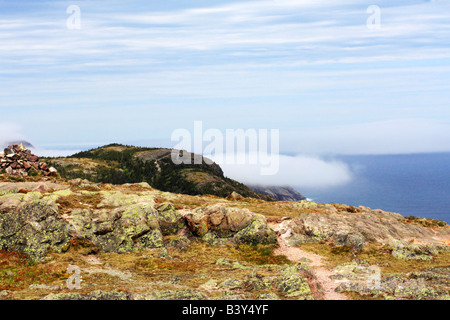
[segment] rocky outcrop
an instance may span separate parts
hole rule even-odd
[[[26,149],[22,144],[20,145],[15,144],[7,147],[1,155],[0,153],[0,173],[4,172],[11,176],[22,176],[26,177],[30,174],[41,174],[45,176],[57,176],[57,170],[54,168],[49,166],[45,163],[39,161],[39,157],[32,154],[30,150]]]
[[[422,300],[426,299],[439,300],[448,300],[450,297],[450,268],[446,267],[438,268],[434,267],[419,271],[404,273],[400,273],[376,279],[370,272],[369,268],[354,262],[336,266],[337,274],[334,278],[341,283],[336,290],[340,292],[351,292],[356,293],[362,296],[370,296],[383,299],[390,299],[401,300],[405,299],[412,300]]]
[[[210,243],[221,242],[225,240],[229,240],[235,243],[276,243],[277,241],[275,232],[268,227],[265,216],[255,214],[246,209],[229,208],[222,205],[214,205],[203,208],[198,208],[184,215],[186,219],[187,225],[191,232],[195,235]]]
[[[269,186],[253,185],[249,185],[250,188],[256,192],[267,195],[277,200],[282,201],[297,201],[306,200],[306,198],[300,193],[295,190],[289,186]]]
[[[278,289],[287,297],[302,297],[311,294],[311,289],[305,275],[312,276],[311,272],[308,266],[304,263],[297,263],[296,265],[284,267],[280,273],[280,277],[276,279],[275,283]]]
[[[24,252],[34,259],[40,260],[49,249],[60,251],[68,250],[71,243],[77,241],[94,247],[101,251],[123,253],[149,248],[160,248],[166,245],[178,247],[188,244],[191,238],[198,237],[209,243],[221,243],[228,241],[235,243],[276,243],[276,233],[268,227],[264,216],[255,214],[246,209],[228,208],[218,205],[192,210],[178,210],[169,202],[155,203],[155,192],[149,191],[138,194],[115,191],[73,191],[69,188],[56,191],[42,186],[41,191],[26,191],[19,193],[13,189],[0,196],[0,249]],[[177,239],[164,242],[164,236],[177,235]],[[61,210],[61,204],[65,207],[73,203],[74,207]],[[0,183],[0,190],[7,187],[8,183]],[[94,203],[83,205],[83,201]],[[89,186],[90,190],[95,188]]]
[[[394,255],[407,258],[425,258],[417,252],[425,250],[419,246],[412,245],[409,241],[420,241],[434,245],[440,245],[439,236],[450,236],[450,230],[449,226],[433,230],[419,225],[407,223],[405,218],[399,214],[361,207],[357,208],[333,205],[320,205],[308,202],[306,208],[311,209],[312,213],[304,213],[292,219],[284,221],[280,226],[281,232],[290,245],[297,245],[310,242],[331,241],[337,245],[350,246],[358,252],[366,243],[375,242],[391,245],[396,248]],[[313,212],[320,207],[326,214]]]
[[[188,289],[186,290],[167,290],[157,291],[141,294],[116,290],[110,291],[105,291],[97,290],[86,294],[76,293],[63,293],[49,294],[40,300],[201,300],[206,298],[206,296],[200,292]]]

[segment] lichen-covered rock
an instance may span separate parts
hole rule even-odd
[[[311,293],[311,289],[307,280],[305,276],[300,272],[307,270],[304,264],[300,264],[302,263],[292,266],[288,266],[282,269],[280,278],[276,282],[277,287],[285,296],[290,297],[298,297],[307,295]]]
[[[178,234],[172,235],[168,235],[163,237],[164,246],[167,247],[171,247],[183,250],[187,249],[191,243],[191,239],[190,238],[187,234],[186,229],[181,229],[181,230],[176,233]]]
[[[364,237],[359,233],[345,232],[338,232],[333,234],[333,239],[337,245],[345,246],[349,246],[353,248],[356,251],[361,251],[362,248],[365,243]]]
[[[239,279],[228,279],[219,284],[219,287],[221,287],[229,289],[239,289],[244,287],[245,283],[243,280]]]
[[[18,207],[23,200],[25,195],[24,194],[16,193],[7,193],[5,194],[0,196],[0,211],[6,212],[9,211],[14,210],[14,208]]]
[[[154,291],[142,294],[121,291],[119,290],[107,291],[97,290],[86,294],[78,293],[59,293],[49,294],[40,300],[199,300],[207,298],[204,294],[196,290],[190,289],[185,289],[183,290],[174,290]]]
[[[261,293],[263,294],[259,294],[256,298],[258,300],[280,300],[280,298],[274,293]]]
[[[224,239],[230,240],[235,243],[249,243],[253,244],[262,243],[276,243],[277,241],[275,232],[267,226],[267,222],[264,216],[253,213],[246,209],[230,208],[220,205],[214,205],[204,208],[198,208],[184,215],[186,219],[187,225],[193,234],[200,237],[205,241],[209,243],[217,243]]]
[[[184,217],[179,213],[173,205],[168,203],[164,203],[164,204],[158,207],[157,210],[158,215],[159,227],[163,235],[175,234],[186,226]]]
[[[226,258],[219,258],[216,262],[216,264],[229,267],[235,269],[251,269],[251,267],[242,265],[242,264],[237,261],[233,261],[233,262]]]
[[[88,209],[75,209],[63,217],[70,223],[70,233],[74,239],[81,239],[88,240],[94,244],[101,250],[107,252],[119,252],[117,253],[129,252],[145,248],[157,248],[163,246],[163,236],[159,227],[158,214],[154,208],[149,204],[138,203],[112,209],[101,209],[94,212]]]
[[[261,215],[255,215],[251,223],[245,228],[236,233],[233,237],[233,241],[236,243],[246,243],[254,245],[259,244],[273,244],[277,243],[277,237],[275,232],[267,226],[267,223],[265,217]]]
[[[274,283],[274,278],[268,277],[266,277],[255,272],[253,272],[249,275],[245,276],[245,289],[248,291],[259,291],[263,290],[270,289],[273,287]]]
[[[394,249],[391,254],[398,259],[409,260],[418,260],[429,261],[433,260],[433,256],[438,253],[438,249],[435,247],[427,245],[406,245],[399,243],[395,245]]]
[[[174,290],[154,291],[143,294],[131,294],[130,299],[133,300],[206,300],[206,295],[198,290],[192,289],[183,289],[181,290]]]
[[[96,206],[99,208],[113,208],[127,206],[138,203],[141,200],[138,194],[129,194],[123,193],[119,191],[100,191],[103,200]]]
[[[424,242],[435,243],[435,237],[440,236],[447,239],[450,234],[450,227],[447,226],[439,229],[433,230],[420,225],[409,224],[405,218],[399,214],[377,210],[372,210],[363,207],[348,209],[352,207],[343,206],[346,210],[337,210],[331,211],[327,214],[319,213],[302,213],[298,217],[282,222],[280,228],[281,232],[286,233],[286,240],[289,244],[294,246],[304,243],[331,240],[337,245],[350,246],[357,251],[361,250],[365,244],[371,242],[390,243],[394,241],[406,242],[410,239],[416,239]],[[308,208],[315,209],[321,208],[318,204],[309,204]],[[408,253],[403,250],[399,250],[397,254],[408,256]]]
[[[49,249],[60,251],[65,248],[70,240],[69,231],[69,225],[59,216],[57,208],[55,204],[42,203],[39,201],[32,201],[30,202],[25,202],[12,211],[4,212],[0,212],[0,249],[8,251],[19,251],[24,253],[34,260],[38,260],[42,259]]]
[[[157,248],[163,246],[163,240],[161,231],[158,222],[158,215],[151,205],[139,204],[135,204],[118,208],[111,212],[103,211],[95,218],[92,220],[93,228],[93,234],[90,240],[103,251],[123,253],[146,248]]]
[[[86,294],[76,293],[61,293],[49,294],[40,300],[130,300],[132,294],[117,290],[109,291],[105,291],[97,290]]]
[[[450,288],[450,271],[445,268],[429,268],[425,271],[408,273],[403,274],[401,273],[381,278],[375,286],[371,281],[367,281],[367,273],[365,277],[361,277],[361,268],[354,268],[357,264],[346,264],[341,270],[340,277],[333,278],[342,281],[335,291],[342,292],[355,292],[361,295],[367,295],[389,299],[427,300],[445,299],[448,295]]]

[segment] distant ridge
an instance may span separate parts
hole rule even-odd
[[[96,182],[117,184],[146,182],[156,189],[169,192],[193,195],[203,195],[208,194],[221,197],[226,197],[235,192],[242,196],[271,201],[277,200],[269,196],[257,192],[242,183],[226,177],[218,164],[207,161],[202,157],[201,164],[174,164],[171,155],[173,150],[165,148],[152,148],[131,146],[114,143],[102,147],[80,152],[67,157],[47,158],[47,163],[56,168],[62,178],[71,179],[81,178]],[[195,155],[191,153],[186,154],[193,160]]]

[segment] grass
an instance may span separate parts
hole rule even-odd
[[[73,193],[72,195],[59,197],[56,202],[58,203],[63,211],[69,211],[76,208],[81,209],[85,209],[95,207],[102,201],[102,197],[100,193]]]
[[[3,250],[0,253],[0,290],[19,290],[27,288],[32,284],[37,283],[50,283],[56,280],[65,278],[65,270],[56,264],[48,264],[36,263],[32,261],[24,254],[16,252],[7,252]]]
[[[235,255],[241,260],[248,262],[252,264],[260,265],[269,264],[279,264],[277,265],[287,264],[291,263],[289,259],[285,256],[279,255],[275,255],[273,253],[277,246],[275,245],[265,245],[259,244],[254,246],[247,244],[241,244],[236,247]]]
[[[179,194],[175,199],[169,201],[177,208],[194,209],[200,207],[206,206],[218,203],[222,198],[219,199],[210,197],[198,196],[183,195]]]
[[[132,277],[140,284],[156,283],[167,286],[173,279],[177,279],[177,285],[195,288],[212,279],[221,282],[231,277],[241,279],[251,274],[256,266],[268,264],[284,264],[290,262],[283,256],[273,256],[273,246],[255,246],[243,245],[237,246],[229,244],[224,246],[212,246],[199,240],[195,240],[184,250],[168,247],[167,252],[170,258],[160,257],[161,249],[149,249],[134,253],[119,254],[111,253],[99,253],[100,258],[112,268],[123,270],[129,270],[136,276]],[[246,269],[236,269],[216,263],[220,258],[238,262],[252,268]],[[272,271],[258,271],[265,275],[276,275],[276,270]]]
[[[301,214],[308,213],[324,213],[322,210],[313,208],[304,208],[296,206],[294,202],[280,201],[270,202],[251,198],[247,198],[241,201],[229,202],[227,206],[241,208],[246,208],[253,212],[257,214],[261,214],[269,218],[275,219],[284,217],[288,217],[293,218],[297,217]]]

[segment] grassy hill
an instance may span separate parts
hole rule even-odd
[[[202,156],[202,164],[174,164],[171,158],[172,149],[158,148],[147,148],[117,144],[112,144],[86,151],[62,158],[47,158],[43,159],[51,166],[55,167],[63,178],[69,179],[80,178],[89,180],[93,182],[99,182],[117,184],[147,182],[154,188],[164,191],[193,195],[208,194],[222,197],[226,197],[234,191],[245,197],[249,197],[266,200],[274,200],[272,197],[256,192],[242,183],[226,177],[219,165],[206,163]],[[194,154],[189,154],[193,160]]]

